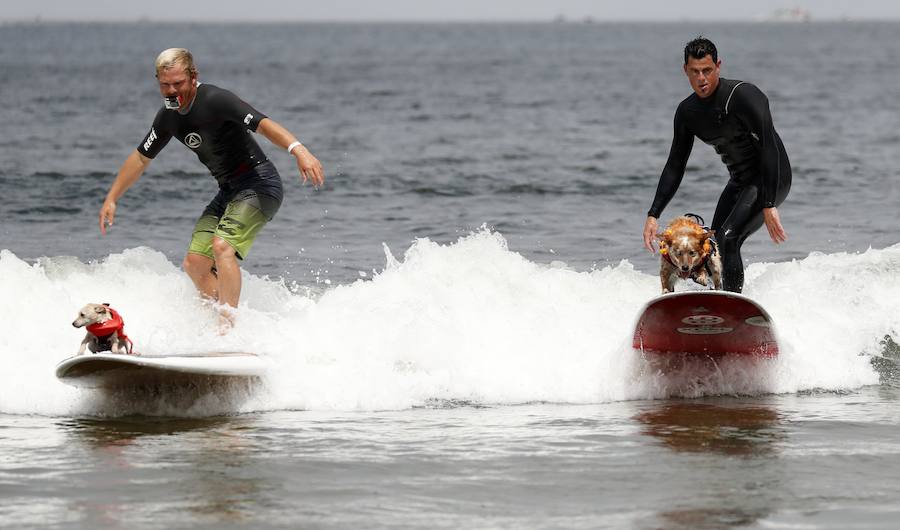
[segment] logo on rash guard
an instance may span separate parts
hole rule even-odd
[[[154,128],[151,127],[151,130],[149,134],[147,139],[143,145],[143,149],[148,152],[153,143],[157,139],[157,135]]]
[[[202,138],[197,132],[193,132],[188,134],[185,138],[184,142],[186,146],[192,149],[196,149],[202,144]]]
[[[244,119],[243,121],[245,125],[249,125],[252,120],[254,116],[252,114],[248,113]]]

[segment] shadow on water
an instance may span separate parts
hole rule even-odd
[[[716,403],[689,401],[668,401],[637,414],[634,419],[643,426],[642,433],[660,441],[662,445],[679,454],[708,454],[716,460],[737,458],[743,461],[768,460],[777,455],[779,444],[787,436],[780,427],[781,421],[779,413],[772,407],[754,403],[750,405],[739,403],[728,406]],[[774,502],[765,493],[745,485],[755,481],[750,475],[740,477],[741,491],[725,490],[710,503],[707,495],[698,496],[699,505],[687,506],[683,509],[662,511],[656,514],[666,528],[707,529],[737,528],[751,525],[767,516],[775,509]],[[772,467],[753,465],[755,469]]]
[[[729,407],[700,402],[671,402],[659,407],[639,414],[634,418],[644,426],[643,432],[660,440],[667,447],[678,452],[712,452],[735,456],[772,454],[776,452],[775,442],[783,439],[783,434],[777,430],[780,415],[772,408],[758,405]]]
[[[83,485],[77,496],[66,495],[72,513],[78,513],[85,527],[151,523],[166,526],[192,525],[198,523],[232,524],[250,521],[258,511],[266,490],[265,479],[254,471],[258,444],[251,434],[258,428],[257,416],[241,416],[202,418],[186,418],[128,416],[112,419],[86,418],[67,419],[57,423],[74,445],[87,453],[73,463]]]
[[[136,443],[140,437],[174,436],[194,432],[204,432],[217,429],[232,429],[235,423],[241,423],[241,417],[183,418],[153,417],[135,415],[110,419],[96,418],[74,418],[61,421],[56,424],[68,434],[89,446],[96,448],[130,445]]]
[[[665,522],[663,528],[674,529],[707,530],[714,530],[740,528],[750,526],[771,513],[770,509],[745,509],[737,508],[733,509],[699,508],[664,512],[659,515]]]

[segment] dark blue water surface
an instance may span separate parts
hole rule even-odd
[[[84,528],[777,528],[896,529],[900,483],[900,346],[900,233],[896,219],[900,165],[897,22],[802,24],[0,24],[0,471],[0,528]],[[793,166],[793,189],[780,210],[790,240],[777,248],[762,230],[744,246],[750,295],[769,309],[783,350],[772,362],[703,365],[711,371],[670,380],[630,349],[634,315],[657,290],[657,258],[642,249],[640,232],[671,142],[674,109],[691,92],[681,66],[683,44],[701,32],[719,45],[725,77],[754,82],[766,93]],[[101,239],[96,215],[118,167],[142,139],[161,103],[152,62],[161,50],[175,45],[192,49],[203,80],[229,89],[294,132],[323,163],[328,181],[319,191],[300,184],[290,156],[259,138],[286,181],[286,201],[244,262],[247,275],[238,324],[227,337],[214,336],[215,315],[178,270],[195,220],[216,191],[215,181],[187,149],[173,141],[121,200],[111,234]],[[258,386],[231,393],[150,391],[108,395],[70,388],[53,377],[54,364],[75,351],[81,335],[69,325],[82,303],[111,301],[126,315],[130,335],[145,352],[224,349],[258,352],[272,367]],[[697,141],[681,188],[662,218],[692,211],[709,218],[728,175],[711,149]],[[386,269],[385,243],[399,260]]]
[[[329,180],[321,191],[299,186],[292,158],[259,138],[287,181],[287,201],[275,221],[266,228],[246,265],[251,272],[307,279],[310,271],[342,282],[384,264],[380,242],[401,250],[419,236],[447,243],[484,224],[505,234],[514,250],[539,261],[562,260],[577,268],[624,259],[650,270],[656,259],[641,250],[640,231],[670,144],[674,107],[690,90],[680,65],[682,44],[700,31],[717,41],[725,76],[752,81],[765,91],[794,168],[794,187],[781,213],[791,241],[777,249],[760,233],[744,246],[748,260],[781,261],[810,253],[885,247],[900,240],[892,215],[896,207],[900,136],[896,129],[900,101],[895,96],[896,24],[859,23],[706,25],[687,24],[444,24],[252,25],[140,24],[8,25],[0,28],[0,65],[4,72],[0,113],[0,192],[4,219],[0,244],[23,258],[59,255],[96,259],[129,246],[150,245],[180,264],[194,221],[215,191],[215,182],[187,149],[174,142],[165,149],[138,184],[121,199],[116,227],[106,239],[98,236],[96,213],[119,165],[142,138],[160,104],[152,67],[157,52],[172,45],[192,48],[203,80],[228,88],[293,131],[323,161]],[[697,142],[682,187],[663,218],[691,210],[709,218],[727,175],[711,149]]]

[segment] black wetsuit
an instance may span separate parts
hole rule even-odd
[[[780,205],[787,195],[791,184],[791,167],[782,142],[773,126],[767,98],[757,87],[749,83],[721,78],[716,92],[704,99],[693,93],[679,104],[674,117],[674,137],[667,162],[661,175],[656,194],[648,215],[658,218],[680,185],[695,137],[713,146],[727,167],[730,179],[719,199],[711,227],[715,232],[723,260],[723,287],[727,291],[741,292],[743,285],[743,267],[740,249],[746,238],[764,224],[763,209]]]
[[[229,91],[204,82],[198,86],[194,100],[187,111],[169,110],[163,106],[158,112],[151,128],[137,149],[140,154],[152,159],[162,150],[173,136],[195,153],[216,179],[221,189],[230,194],[239,190],[252,188],[263,194],[272,196],[281,201],[283,194],[280,177],[250,132],[256,130],[261,120],[267,117]]]

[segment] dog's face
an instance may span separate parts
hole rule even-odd
[[[105,322],[113,317],[107,306],[102,304],[95,304],[91,303],[86,305],[79,311],[78,316],[72,324],[74,327],[78,328],[98,323]]]
[[[698,238],[683,235],[675,238],[667,243],[668,254],[673,264],[682,272],[687,272],[696,269],[703,261],[705,257],[703,250],[703,242]]]
[[[698,224],[688,219],[678,218],[670,224],[664,232],[658,236],[661,254],[668,255],[669,259],[682,274],[697,269],[711,253],[710,237],[714,234],[710,231],[706,231]]]

